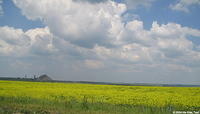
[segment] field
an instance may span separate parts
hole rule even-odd
[[[107,85],[86,84],[70,83],[59,83],[37,82],[9,81],[0,81],[0,113],[28,113],[37,113],[53,113],[51,114],[60,113],[70,113],[74,114],[78,113],[83,114],[121,114],[126,114],[124,113],[131,114],[169,114],[175,111],[200,111],[200,87],[167,87],[133,86]]]

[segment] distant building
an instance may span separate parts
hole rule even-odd
[[[51,81],[52,79],[47,75],[46,74],[39,76],[37,79],[37,80],[42,81]]]
[[[35,81],[37,78],[35,74],[33,78]]]

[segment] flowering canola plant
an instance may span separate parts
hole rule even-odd
[[[57,83],[39,82],[35,82],[13,81],[0,81],[0,97],[4,97],[19,98],[23,97],[35,99],[40,99],[60,102],[74,100],[78,102],[82,102],[86,97],[88,102],[93,103],[97,103],[118,104],[141,106],[164,107],[168,106],[188,108],[186,107],[195,107],[200,108],[200,87],[165,87],[143,86],[132,86],[110,85],[104,85],[90,84],[68,83]]]

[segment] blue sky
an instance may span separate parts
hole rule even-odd
[[[51,0],[45,2],[25,0],[3,0],[0,4],[2,11],[0,18],[0,51],[1,65],[0,76],[20,76],[26,74],[30,76],[37,75],[45,73],[51,75],[54,79],[67,80],[80,80],[118,82],[167,83],[177,83],[200,84],[200,78],[198,75],[200,72],[200,17],[199,13],[200,9],[200,0],[192,0],[188,2],[184,0],[117,0],[113,1],[109,0],[97,0],[97,2],[84,0],[78,0],[74,1],[70,0],[63,0],[59,1]]]
[[[143,19],[144,23],[144,24],[146,28],[150,28],[150,26],[154,20],[158,21],[158,23],[163,24],[167,24],[168,22],[172,22],[181,24],[183,26],[187,26],[193,28],[200,29],[200,23],[198,21],[200,20],[200,16],[199,14],[200,8],[198,6],[194,6],[190,8],[190,13],[188,13],[177,11],[170,10],[169,6],[172,4],[176,3],[175,0],[158,0],[154,2],[151,7],[144,9],[143,7],[139,8],[138,9],[133,11],[135,13],[139,15],[142,21]]]
[[[17,28],[22,28],[23,30],[27,30],[32,28],[43,27],[43,25],[39,20],[35,21],[28,20],[25,16],[24,17],[20,11],[20,9],[15,6],[12,1],[13,0],[4,0],[2,6],[3,12],[4,12],[3,16],[0,17],[0,26],[11,26]]]

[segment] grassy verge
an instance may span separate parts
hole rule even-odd
[[[171,114],[174,108],[170,107],[161,107],[163,108],[156,107],[136,106],[121,104],[116,105],[103,103],[91,103],[87,102],[87,98],[84,99],[80,102],[71,99],[70,101],[52,101],[40,99],[34,99],[27,97],[0,97],[0,113],[5,114],[17,113],[30,114],[62,114],[66,113],[71,114]]]

